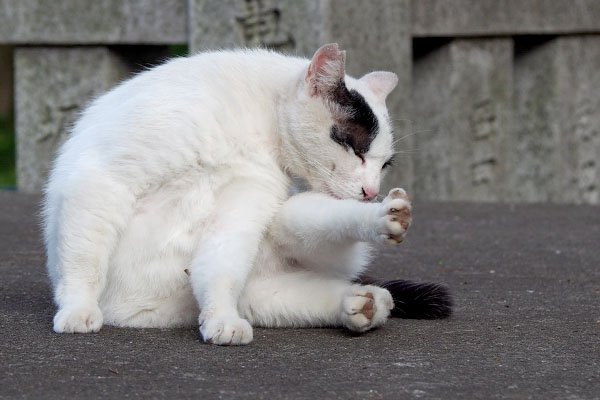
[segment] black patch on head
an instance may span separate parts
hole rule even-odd
[[[330,137],[336,142],[342,145],[352,148],[356,155],[360,155],[365,154],[369,150],[371,143],[378,134],[379,128],[377,119],[370,107],[362,96],[356,90],[348,90],[344,82],[341,80],[329,94],[329,100],[341,107],[344,115],[336,116],[336,124],[331,127]]]

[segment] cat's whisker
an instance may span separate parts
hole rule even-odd
[[[433,130],[421,130],[417,131],[414,131],[403,136],[399,138],[394,140],[392,144],[393,146],[400,142],[401,141],[406,139],[414,135],[421,133],[432,131]]]
[[[390,120],[393,122],[406,122],[413,123],[414,121],[415,120],[404,118],[394,118]]]
[[[422,149],[420,148],[412,148],[414,149],[396,150],[392,153],[394,155],[392,156],[400,155],[404,155],[417,154],[422,152]]]
[[[337,193],[344,193],[344,188],[334,180],[332,179],[333,175],[332,171],[328,169],[316,160],[309,160],[305,155],[301,154],[295,149],[293,149],[294,154],[308,165],[313,167],[314,172],[324,181],[329,188]]]
[[[415,154],[422,154],[420,153],[414,152],[416,153],[406,154],[399,154],[395,155],[395,159],[397,160],[404,159],[410,159],[414,158]]]
[[[331,172],[327,170],[321,165],[315,161],[309,159],[304,155],[295,149],[293,149],[293,151],[298,158],[302,160],[305,164],[314,168],[317,173],[323,174],[327,175],[327,174],[331,175]]]
[[[315,172],[319,177],[323,179],[323,180],[329,188],[337,193],[344,193],[344,188],[340,184],[335,181],[337,180],[332,179],[334,175],[331,171],[318,162],[313,160],[306,160],[309,165],[313,166]]]
[[[312,166],[318,174],[322,177],[331,178],[333,175],[332,171],[327,168],[317,161],[308,159],[305,155],[301,154],[296,150],[294,148],[294,153],[308,165]]]

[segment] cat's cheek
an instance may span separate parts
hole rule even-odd
[[[342,196],[338,194],[325,182],[324,181],[321,185],[320,190],[318,190],[318,191],[326,194],[336,199],[342,199]]]

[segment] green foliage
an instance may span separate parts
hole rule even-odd
[[[15,145],[14,124],[12,116],[0,116],[0,189],[14,188],[16,184],[15,157]]]
[[[186,45],[172,45],[170,46],[169,47],[169,52],[171,57],[175,57],[186,56],[188,55],[188,46]]]

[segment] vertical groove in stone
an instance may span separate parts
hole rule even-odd
[[[511,149],[509,157],[511,167],[509,174],[511,200],[532,202],[541,201],[556,201],[560,195],[560,187],[559,176],[561,168],[561,159],[559,143],[560,137],[560,127],[557,123],[557,73],[555,59],[556,44],[552,40],[536,38],[517,38],[514,67],[515,83],[513,109],[514,107],[514,132],[509,142]]]
[[[555,63],[557,70],[557,93],[558,113],[556,113],[554,123],[560,125],[562,158],[562,202],[570,202],[596,204],[600,204],[600,46],[600,36],[558,37]]]
[[[415,194],[418,198],[433,200],[459,200],[496,201],[505,199],[504,171],[506,167],[506,139],[510,131],[510,106],[512,95],[512,39],[456,39],[446,43],[432,44],[430,49],[419,49],[413,68],[413,105],[416,136],[414,140],[419,151],[415,155]],[[420,42],[424,46],[429,46],[428,42]]]

